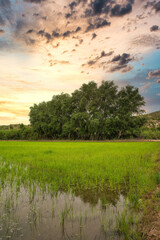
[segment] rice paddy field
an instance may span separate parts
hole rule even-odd
[[[152,191],[160,181],[160,176],[156,169],[156,164],[157,155],[160,149],[160,143],[156,142],[28,142],[0,141],[0,240],[5,240],[10,239],[17,240],[21,239],[28,240],[65,240],[69,239],[80,240],[101,240],[108,239],[117,240],[144,239],[138,232],[138,224],[143,214],[145,194]]]

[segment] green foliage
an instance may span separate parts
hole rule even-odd
[[[154,120],[160,120],[160,111],[157,111],[152,113],[146,114],[147,119],[148,118]]]
[[[21,125],[21,127],[17,129],[12,128],[4,130],[0,130],[0,139],[3,140],[37,140],[38,138],[38,136],[36,132],[33,132],[33,129],[30,127],[26,127],[23,125]]]
[[[141,132],[140,137],[146,139],[160,139],[160,130],[155,128],[144,128],[146,129],[142,129]]]
[[[31,182],[36,181],[42,186],[48,184],[54,190],[59,190],[72,191],[85,197],[88,195],[94,195],[91,197],[95,204],[100,196],[104,199],[108,194],[113,195],[114,202],[119,197],[119,193],[122,191],[127,194],[133,206],[134,205],[138,204],[138,200],[143,193],[153,188],[158,180],[155,180],[155,174],[153,170],[154,166],[154,161],[156,157],[159,146],[159,144],[154,142],[142,143],[108,143],[66,142],[0,142],[0,152],[1,156],[0,163],[0,179],[6,181],[6,178],[11,179],[16,176],[23,182]],[[156,179],[159,179],[158,174]]]
[[[127,86],[118,91],[118,87],[113,82],[103,81],[99,87],[98,87],[96,83],[92,81],[87,84],[83,84],[80,89],[76,90],[70,95],[63,93],[59,95],[53,96],[52,100],[48,102],[43,102],[30,108],[30,122],[34,132],[37,134],[38,138],[55,139],[92,139],[90,140],[99,139],[130,138],[140,136],[140,128],[145,124],[145,117],[137,115],[143,112],[141,108],[144,104],[144,98],[139,94],[138,89],[131,86]]]
[[[117,226],[118,232],[122,235],[124,240],[143,240],[138,232],[138,219],[136,219],[136,215],[131,212],[128,214],[127,210],[125,208],[122,213],[117,215]]]

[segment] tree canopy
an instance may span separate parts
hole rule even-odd
[[[144,99],[139,93],[138,89],[132,86],[128,85],[119,90],[113,81],[103,81],[99,87],[93,80],[87,84],[83,84],[79,89],[74,91],[71,95],[64,93],[53,96],[51,101],[35,104],[30,109],[30,122],[34,132],[38,135],[39,138],[60,139],[86,139],[98,140],[120,138],[136,137],[139,136],[140,128],[145,124],[145,118],[141,116],[142,108],[145,104]]]

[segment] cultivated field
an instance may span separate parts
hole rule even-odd
[[[160,148],[160,143],[156,142],[114,142],[110,143],[104,142],[19,142],[11,142],[0,142],[0,239],[11,239],[15,240],[22,239],[27,240],[32,239],[45,240],[80,239],[85,240],[122,239],[142,239],[137,230],[138,222],[141,218],[144,210],[144,198],[145,194],[152,191],[160,181],[160,176],[158,172],[155,168],[156,164],[157,155]]]

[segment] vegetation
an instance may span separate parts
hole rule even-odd
[[[146,114],[146,117],[152,120],[160,120],[160,111],[155,111],[157,112],[151,112],[153,113]]]
[[[38,136],[37,135],[33,130],[31,126],[26,126],[22,124],[19,125],[18,124],[16,128],[15,128],[4,126],[6,127],[0,127],[0,140],[37,140]]]
[[[38,138],[55,139],[90,139],[94,140],[103,139],[126,138],[138,137],[140,134],[140,128],[145,124],[145,118],[137,115],[143,112],[141,108],[144,104],[144,98],[139,94],[138,89],[131,86],[127,86],[118,91],[118,87],[113,82],[103,81],[99,88],[95,82],[90,82],[87,84],[83,84],[80,89],[74,91],[71,95],[63,93],[59,95],[53,96],[52,100],[48,102],[43,102],[37,105],[35,104],[30,111],[30,122],[34,132],[38,134]]]
[[[25,207],[27,195],[29,196],[30,212],[28,213],[31,229],[37,224],[39,217],[38,208],[40,211],[39,202],[37,195],[46,202],[46,194],[49,192],[53,198],[60,193],[72,193],[72,197],[64,201],[64,207],[61,206],[60,211],[56,216],[56,205],[63,200],[60,198],[54,201],[51,210],[52,218],[61,225],[63,234],[65,234],[67,226],[67,222],[73,221],[73,226],[78,217],[80,232],[85,232],[87,219],[89,216],[89,223],[92,217],[85,212],[81,211],[77,217],[78,206],[72,200],[75,196],[79,196],[83,201],[91,204],[92,208],[92,212],[96,209],[94,218],[99,213],[98,223],[102,226],[105,233],[109,234],[111,230],[120,235],[120,239],[128,240],[129,239],[142,240],[137,232],[137,226],[139,218],[137,213],[134,213],[135,209],[142,209],[144,205],[143,200],[145,194],[149,191],[153,190],[159,182],[159,173],[155,169],[155,162],[159,148],[159,143],[152,142],[124,143],[109,143],[66,142],[8,142],[0,142],[0,208],[2,212],[0,215],[0,225],[4,227],[14,225],[15,215],[15,210],[18,200],[18,193],[21,192],[20,205],[22,206],[22,197],[24,194],[24,205]],[[126,204],[120,203],[120,209],[113,208],[123,194]],[[15,227],[6,230],[7,237],[11,236]],[[110,213],[105,210],[110,203],[112,207]],[[97,212],[97,206],[101,206],[101,212]],[[80,236],[78,239],[88,239]],[[129,205],[134,211],[128,209]],[[113,237],[108,239],[119,239]],[[114,222],[116,216],[116,226]],[[3,204],[5,210],[3,213]],[[68,240],[70,236],[66,235]],[[46,212],[44,216],[46,220]],[[15,237],[11,239],[19,239]]]
[[[159,139],[160,139],[160,129],[154,128],[142,128],[141,133],[141,138],[146,139],[156,139],[154,140]]]
[[[142,193],[153,187],[156,182],[153,170],[154,160],[155,160],[158,148],[158,143],[81,143],[58,142],[56,143],[42,142],[0,142],[1,165],[1,180],[8,176],[15,176],[20,177],[21,181],[38,181],[40,184],[47,183],[55,190],[71,191],[70,190],[82,192],[93,189],[95,195],[95,187],[97,194],[104,191],[108,185],[110,189],[115,189],[120,190],[121,188],[127,192],[130,199],[134,204],[138,204],[138,200]],[[27,171],[22,170],[27,167]],[[1,164],[5,161],[5,165]],[[8,167],[12,165],[11,169]],[[94,200],[96,202],[96,196]]]

